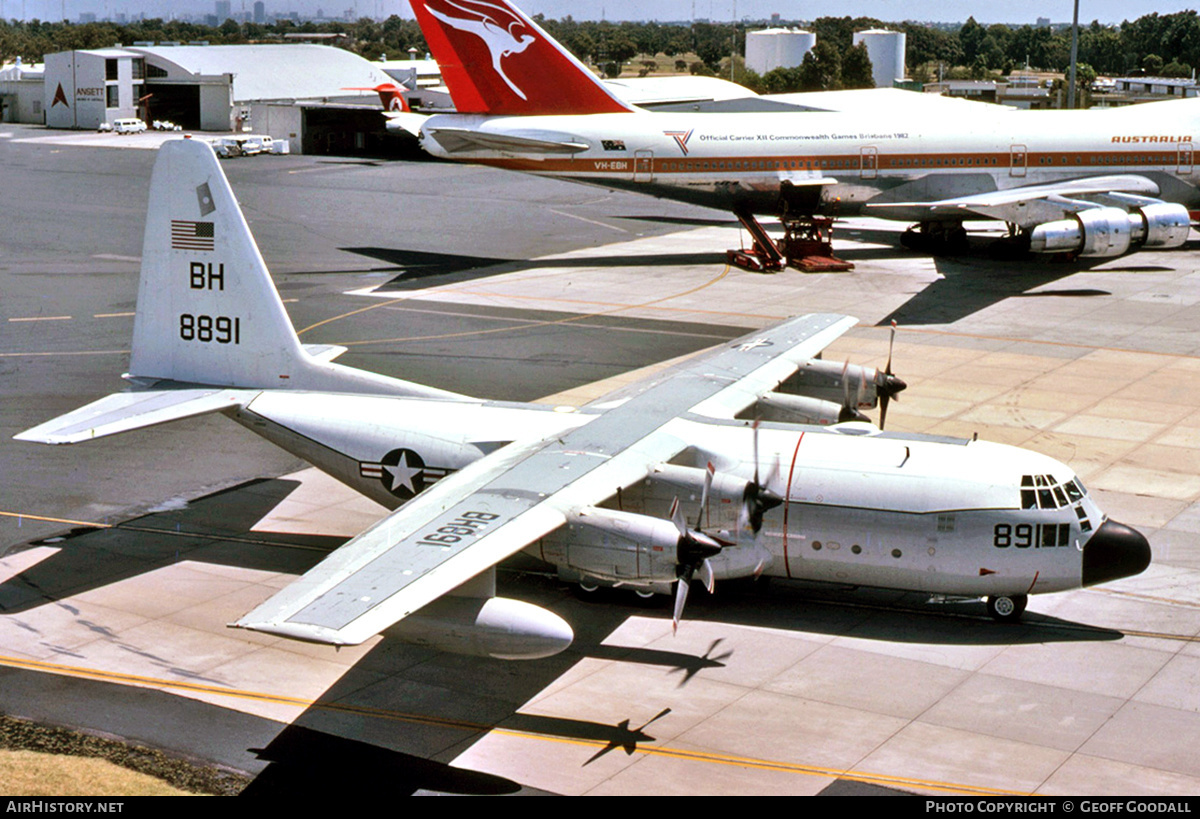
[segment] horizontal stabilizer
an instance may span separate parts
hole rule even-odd
[[[386,128],[390,131],[403,131],[414,137],[419,137],[423,125],[427,117],[426,115],[403,111],[385,111],[387,119]]]
[[[314,344],[302,344],[303,348],[306,353],[315,360],[320,361],[332,361],[347,351],[348,348],[338,345]]]
[[[427,129],[430,136],[449,153],[477,150],[491,150],[503,152],[540,153],[550,154],[577,153],[589,149],[588,143],[568,135],[546,135],[550,137],[561,136],[560,139],[548,138],[544,139],[503,134],[490,133],[464,128],[441,127]]]
[[[18,434],[14,438],[18,440],[50,444],[70,444],[190,417],[237,407],[249,401],[258,391],[226,389],[182,389],[119,393],[113,394]]]

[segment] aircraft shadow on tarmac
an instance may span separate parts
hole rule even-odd
[[[1103,258],[1068,260],[1027,254],[1013,259],[996,258],[989,249],[992,239],[973,239],[968,252],[961,255],[932,257],[940,278],[921,290],[913,293],[909,300],[880,321],[877,326],[886,326],[894,321],[902,325],[950,324],[1010,298],[1099,297],[1112,296],[1110,291],[1093,288],[1068,288],[1034,291],[1075,274],[1087,272],[1105,263],[1103,273],[1156,273],[1170,269],[1159,265],[1138,264],[1136,254],[1126,258],[1127,264],[1113,265],[1114,260]],[[846,259],[889,258],[913,252],[897,246],[894,250],[873,248],[838,250]],[[899,238],[895,232],[856,229],[842,233],[860,241],[896,244]]]
[[[894,321],[902,325],[950,324],[1010,298],[1061,296],[1089,297],[1111,295],[1108,291],[1093,289],[1078,289],[1032,293],[1031,291],[1088,269],[1092,266],[1084,262],[1030,261],[1007,262],[975,256],[935,257],[935,265],[940,277],[920,291],[914,293],[910,299],[879,322],[877,326],[885,326]]]
[[[284,754],[273,745],[263,757],[273,763],[261,776],[263,787],[305,782],[327,754],[338,754],[349,731],[373,771],[414,757],[423,761],[406,769],[405,787],[465,793],[493,793],[508,780],[472,779],[464,768],[443,769],[429,759],[455,759],[494,730],[501,738],[515,734],[587,746],[567,764],[584,768],[611,753],[631,756],[656,739],[655,723],[688,701],[687,684],[706,670],[724,668],[735,658],[734,639],[721,637],[708,641],[702,654],[650,646],[622,646],[605,643],[631,615],[670,618],[669,604],[651,608],[619,590],[580,600],[547,575],[502,571],[499,581],[502,593],[553,609],[576,627],[576,643],[564,653],[543,660],[518,663],[452,655],[400,643],[386,637],[342,676],[281,734]],[[692,595],[682,630],[706,620],[872,639],[943,644],[1039,644],[1056,641],[1117,639],[1121,635],[1038,616],[1030,625],[1002,626],[980,617],[949,617],[911,611],[805,603],[807,591],[775,583],[768,593],[749,591],[711,598],[698,591]],[[640,665],[669,679],[679,676],[673,688],[651,683],[628,716],[610,723],[545,714],[547,703],[526,712],[526,706],[585,659]],[[259,792],[257,781],[246,793]]]
[[[193,501],[183,508],[147,514],[109,528],[77,527],[66,533],[15,547],[10,552],[36,546],[54,546],[58,551],[0,585],[0,614],[12,615],[186,560],[249,568],[302,572],[344,542],[344,538],[253,532],[252,527],[300,485],[295,481],[282,479],[255,480]]]
[[[341,250],[385,262],[389,267],[375,269],[371,272],[399,271],[399,275],[375,289],[378,293],[401,292],[455,282],[470,281],[506,273],[549,268],[653,267],[680,265],[719,265],[724,263],[724,253],[697,253],[573,256],[566,258],[514,260],[376,247],[346,247]],[[444,277],[442,281],[432,282],[433,277]]]
[[[910,299],[879,322],[884,327],[894,320],[903,325],[950,324],[1010,298],[1074,297],[1078,298],[1111,296],[1109,291],[1092,288],[1074,288],[1031,292],[1060,280],[1091,269],[1112,259],[1088,259],[1068,261],[1032,257],[1008,260],[993,258],[986,249],[986,240],[979,240],[963,255],[933,257],[939,278],[919,291],[914,291]],[[402,292],[444,284],[471,281],[511,272],[551,268],[582,268],[686,266],[720,266],[726,263],[724,252],[573,256],[565,259],[512,260],[377,247],[357,247],[341,249],[388,264],[374,272],[397,270],[399,275],[375,289],[377,293]],[[914,253],[896,245],[897,232],[857,229],[847,232],[854,240],[889,245],[885,247],[850,247],[837,250],[838,256],[849,261],[887,260]],[[1161,272],[1163,266],[1131,264],[1105,268],[1105,273]],[[663,217],[662,221],[696,221]],[[776,275],[801,275],[789,270]]]

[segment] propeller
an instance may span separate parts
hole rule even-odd
[[[782,504],[783,499],[767,487],[776,479],[779,473],[779,459],[776,453],[765,483],[760,479],[759,434],[759,422],[756,418],[753,424],[753,444],[754,476],[752,482],[747,484],[743,497],[743,521],[739,531],[748,531],[756,537],[762,527],[764,513]]]
[[[677,631],[693,577],[698,570],[707,590],[712,593],[715,582],[714,573],[708,559],[720,553],[722,546],[718,541],[703,532],[700,527],[706,510],[708,497],[715,471],[714,465],[710,461],[707,465],[703,490],[694,528],[689,529],[680,507],[678,498],[674,499],[671,509],[671,518],[679,532],[679,539],[677,548],[678,566],[677,584],[673,616],[673,632]]]
[[[876,390],[880,404],[880,430],[885,427],[887,411],[890,400],[897,398],[897,394],[905,389],[907,385],[903,380],[892,374],[892,356],[897,327],[897,323],[894,319],[891,324],[888,359],[883,373],[877,373],[876,380]]]
[[[843,386],[843,403],[838,418],[839,423],[854,421],[870,421],[858,408],[861,403],[865,389],[865,380],[859,370],[860,375],[853,400],[851,396],[849,373],[849,361],[847,360],[843,366],[841,378]]]

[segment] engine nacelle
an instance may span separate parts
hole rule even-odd
[[[1153,203],[1135,207],[1128,212],[1119,208],[1101,207],[1079,211],[1066,219],[1045,223],[1034,228],[1030,235],[1031,251],[1051,253],[1059,252],[1074,253],[1081,257],[1115,257],[1139,247],[1164,248],[1178,247],[1184,244],[1190,231],[1190,219],[1187,209],[1182,205],[1167,203]]]
[[[452,653],[509,660],[542,658],[554,655],[570,646],[574,636],[571,628],[559,615],[529,603],[500,597],[480,598],[445,596],[430,603],[386,630],[385,635],[411,644],[425,646]]]
[[[707,507],[701,514],[697,506],[703,494],[706,470],[701,468],[671,464],[659,464],[648,474],[643,495],[646,503],[666,505],[677,497],[681,502],[685,514],[694,525],[695,517],[699,512],[702,527],[705,531],[734,533],[739,525],[750,481],[732,475],[719,469],[715,472],[709,492]]]
[[[805,396],[834,404],[840,409],[848,392],[852,403],[860,409],[874,408],[877,402],[876,382],[879,372],[874,368],[814,359],[804,364],[777,388],[776,393],[782,393]],[[849,391],[844,382],[849,384]]]
[[[804,424],[828,425],[849,421],[865,421],[870,420],[856,409],[843,407],[841,403],[803,395],[792,395],[776,392],[770,392],[761,396],[757,402],[754,411],[756,416],[762,420]]]
[[[1076,212],[1066,219],[1044,223],[1035,227],[1031,233],[1030,251],[1041,253],[1074,253],[1081,257],[1110,257],[1122,255],[1131,248],[1131,222],[1129,213],[1118,208],[1099,207]]]
[[[680,533],[672,521],[651,516],[595,507],[586,507],[568,518],[567,524],[542,540],[541,554],[542,558],[561,567],[572,569],[585,576],[615,583],[638,585],[673,582],[676,578],[679,553]]]
[[[1132,241],[1140,246],[1150,248],[1172,248],[1182,246],[1186,241],[1191,230],[1190,215],[1184,205],[1168,203],[1158,203],[1140,207],[1130,214],[1133,231]]]

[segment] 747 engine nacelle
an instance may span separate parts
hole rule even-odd
[[[1116,257],[1138,247],[1157,248],[1171,248],[1183,245],[1190,230],[1190,218],[1186,208],[1178,204],[1155,202],[1134,207],[1129,211],[1114,207],[1099,207],[1079,211],[1064,219],[1038,225],[1030,232],[1030,250],[1039,253],[1072,253],[1082,257]]]

